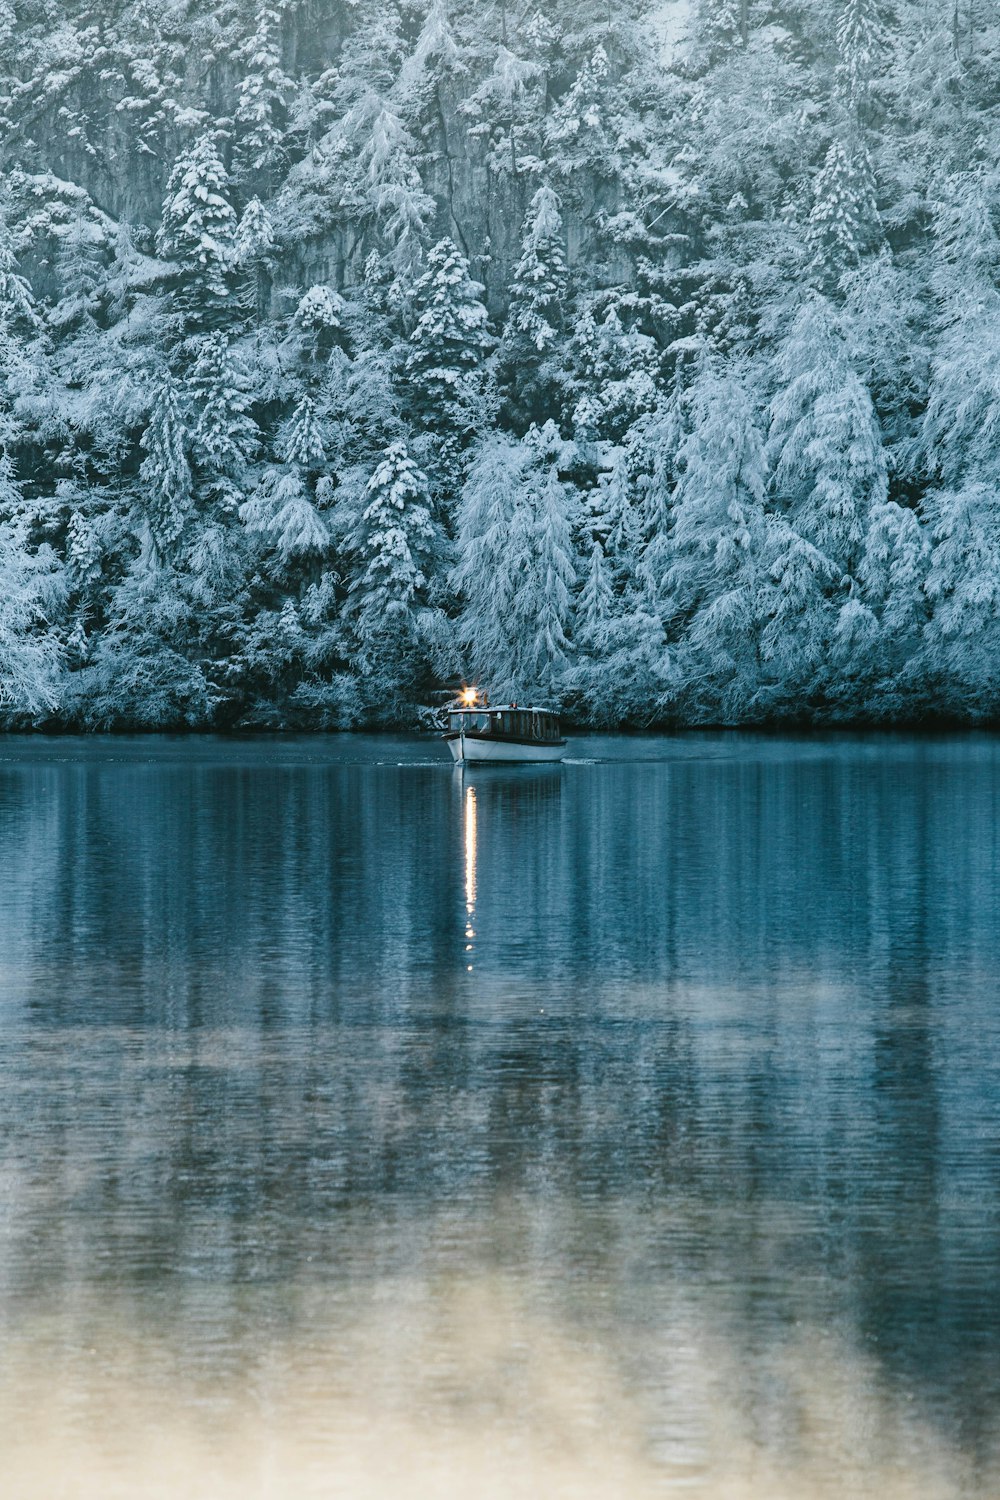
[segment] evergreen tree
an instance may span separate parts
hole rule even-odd
[[[390,248],[392,265],[398,277],[408,280],[414,278],[421,259],[434,204],[424,188],[415,162],[416,146],[400,117],[384,105],[378,110],[365,133],[358,156],[367,203],[380,233]]]
[[[223,497],[231,500],[240,491],[245,480],[247,468],[259,445],[260,433],[250,411],[252,404],[249,375],[242,361],[221,332],[206,336],[199,342],[188,385],[192,409],[197,414],[192,436],[194,454],[210,483]]]
[[[877,0],[843,0],[837,24],[837,40],[841,75],[847,95],[853,107],[860,112],[864,112],[868,104],[871,81],[878,69],[880,57],[885,41]]]
[[[239,516],[247,531],[260,537],[273,553],[282,574],[298,559],[313,559],[327,551],[330,540],[329,530],[309,496],[297,465],[292,464],[284,468],[273,467],[266,470],[254,493],[239,507]]]
[[[436,244],[427,257],[427,269],[413,287],[413,305],[416,316],[405,366],[411,415],[421,427],[460,445],[473,422],[471,405],[476,394],[483,361],[490,344],[482,286],[470,278],[468,262],[449,238]]]
[[[34,720],[56,709],[60,696],[63,653],[50,616],[62,593],[55,556],[48,544],[36,550],[30,546],[20,490],[10,455],[0,451],[0,707],[18,720]]]
[[[995,666],[1000,645],[1000,511],[994,486],[970,480],[956,489],[931,494],[926,505],[933,540],[926,589],[933,611],[926,628],[928,669],[948,708],[979,714],[996,712],[998,701]]]
[[[285,130],[289,103],[295,87],[282,66],[281,17],[276,7],[265,3],[256,11],[256,27],[252,35],[236,54],[242,68],[235,115],[237,138],[237,156],[242,176],[265,180],[271,177],[281,165],[285,151]]]
[[[601,178],[613,177],[618,155],[618,135],[616,124],[620,105],[612,78],[607,48],[602,41],[582,65],[572,85],[549,116],[545,133],[550,162],[559,175],[575,186],[575,175],[582,169],[596,173]]]
[[[254,318],[259,325],[266,315],[270,297],[273,260],[276,245],[274,227],[270,214],[257,197],[253,197],[246,206],[239,220],[233,242],[233,264],[242,283],[240,294],[241,304]]]
[[[921,434],[926,467],[932,476],[949,487],[959,488],[965,479],[993,483],[1000,478],[1000,366],[1000,240],[994,222],[997,189],[981,172],[973,171],[952,177],[936,210],[932,286],[936,300],[937,336],[932,356],[928,396]]]
[[[544,694],[555,696],[558,692],[560,679],[571,651],[569,632],[573,610],[573,594],[577,581],[575,550],[573,545],[572,502],[568,488],[560,478],[556,464],[549,464],[534,497],[534,515],[530,533],[532,561],[521,595],[515,602],[515,614],[527,628],[533,625],[533,635],[526,663],[528,682],[538,685]]]
[[[305,394],[298,403],[281,440],[282,457],[289,463],[293,463],[305,470],[316,469],[324,462],[326,455],[324,443],[318,420],[315,402],[311,396]]]
[[[655,377],[660,357],[653,340],[633,324],[624,325],[617,303],[612,301],[597,321],[594,304],[586,308],[578,319],[574,336],[572,358],[577,367],[575,379],[581,392],[573,411],[573,426],[584,439],[618,442],[632,426],[658,406],[659,393]]]
[[[691,389],[691,430],[678,455],[680,477],[674,498],[671,536],[672,560],[667,579],[672,611],[671,629],[680,636],[690,711],[699,716],[740,717],[749,709],[760,682],[759,639],[768,608],[770,535],[766,520],[767,464],[753,408],[741,382],[706,367]]]
[[[507,328],[522,336],[530,347],[539,354],[545,354],[556,344],[565,325],[568,276],[563,245],[564,239],[559,200],[551,188],[543,184],[533,196],[525,221],[522,240],[522,253],[514,272]]]
[[[865,602],[878,621],[878,633],[874,648],[875,661],[859,662],[856,669],[859,676],[874,675],[893,692],[894,679],[912,674],[907,665],[919,660],[921,639],[929,614],[927,586],[931,547],[916,511],[889,500],[873,508],[858,574]]]
[[[551,188],[544,184],[533,195],[523,229],[521,257],[515,268],[510,288],[510,303],[498,359],[498,380],[512,415],[524,427],[556,417],[558,410],[557,364],[553,356],[567,322],[568,273],[563,246],[563,231],[559,200]]]
[[[185,305],[197,322],[216,315],[218,308],[230,295],[238,222],[229,197],[229,178],[211,131],[206,131],[177,161],[168,180],[157,244],[161,253],[179,262],[187,293]]]
[[[50,314],[50,324],[62,331],[73,325],[85,325],[92,330],[95,325],[95,317],[100,307],[103,282],[103,266],[100,248],[103,241],[103,234],[81,211],[62,237],[56,260],[56,273],[63,293]]]
[[[697,11],[697,35],[700,43],[710,58],[722,57],[738,45],[746,45],[748,38],[748,0],[698,0]]]
[[[31,342],[39,327],[40,321],[29,282],[19,271],[12,236],[5,217],[0,210],[0,443],[6,445],[16,443],[22,435],[21,425],[15,414],[15,405],[37,380],[38,370],[32,357]]]
[[[610,579],[603,546],[599,538],[594,538],[591,549],[590,562],[577,603],[577,628],[575,633],[579,644],[595,657],[606,653],[610,638],[610,627],[614,611],[615,597]]]
[[[431,0],[424,23],[420,31],[414,51],[405,62],[400,72],[399,91],[412,114],[419,115],[421,106],[426,107],[441,78],[465,71],[458,45],[450,22],[448,0]]]
[[[28,281],[19,271],[11,232],[5,215],[0,214],[0,329],[5,332],[35,328],[39,321],[34,298]]]
[[[823,167],[815,178],[812,207],[807,224],[807,239],[811,254],[811,268],[818,285],[827,290],[835,289],[844,273],[857,265],[863,252],[873,241],[877,219],[872,168],[864,148],[859,146],[853,162],[840,141],[834,141],[829,148]]]
[[[357,567],[350,587],[349,606],[362,659],[371,664],[384,652],[387,670],[401,670],[401,663],[412,655],[418,643],[433,563],[441,550],[441,540],[431,518],[429,494],[426,477],[409,456],[404,442],[390,444],[367,484],[362,514],[351,544]]]
[[[636,581],[645,595],[645,608],[652,614],[662,616],[669,593],[668,582],[672,560],[672,507],[680,472],[679,461],[689,434],[689,427],[681,367],[678,363],[669,397],[661,401],[653,415],[637,428],[637,512],[638,530],[634,570]]]
[[[825,554],[840,573],[850,573],[857,563],[871,509],[886,499],[887,481],[886,463],[879,424],[869,396],[851,366],[835,312],[826,299],[814,297],[805,302],[781,348],[778,363],[781,388],[772,403],[768,455],[777,495],[798,535]]]
[[[155,551],[161,560],[168,556],[179,538],[192,508],[192,478],[187,456],[187,435],[181,414],[175,383],[164,371],[141,443],[146,455],[140,468],[141,508]]]
[[[530,563],[526,494],[529,451],[522,442],[498,435],[487,438],[477,452],[464,484],[457,513],[456,562],[450,581],[461,602],[459,637],[465,649],[469,677],[485,682],[496,695],[522,690],[517,678],[521,654],[515,600],[522,573]]]

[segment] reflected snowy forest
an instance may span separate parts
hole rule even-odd
[[[994,714],[1000,617],[998,204],[1000,20],[975,0],[541,0],[114,0],[108,3],[0,3],[0,107],[3,158],[0,269],[0,700],[6,724],[89,727],[326,727],[409,722],[436,689],[464,677],[559,703],[576,721],[607,725]]]

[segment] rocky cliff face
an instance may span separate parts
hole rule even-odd
[[[359,4],[357,0],[275,0],[271,7],[155,5],[136,0],[97,17],[84,5],[46,6],[10,37],[2,161],[28,223],[23,244],[34,276],[46,290],[56,245],[45,232],[79,211],[133,226],[144,250],[152,246],[173,162],[199,132],[212,130],[233,173],[232,194],[238,207],[252,193],[275,205],[286,280],[356,284],[368,254],[381,243],[376,179],[368,163],[368,184],[358,180],[366,110],[383,106],[401,125],[408,161],[387,164],[390,189],[406,173],[431,200],[423,226],[425,240],[452,236],[485,284],[492,309],[504,307],[527,205],[542,172],[560,176],[568,259],[610,285],[630,280],[634,259],[599,230],[623,206],[623,185],[615,150],[560,165],[550,137],[552,121],[587,56],[574,57],[556,21],[518,37],[502,14],[484,27],[478,5]],[[280,139],[264,169],[250,170],[242,143],[260,120]],[[586,129],[595,100],[580,98],[584,119],[569,125],[567,140]],[[610,33],[595,48],[613,78]],[[56,200],[48,226],[42,209]],[[282,209],[292,220],[282,238]]]

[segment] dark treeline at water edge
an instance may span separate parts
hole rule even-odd
[[[54,727],[328,727],[409,723],[440,688],[472,678],[501,695],[540,696],[580,723],[623,725],[994,717],[1000,707],[1000,289],[1000,20],[986,6],[907,0],[496,0],[113,0],[1,2],[0,26],[0,723]]]

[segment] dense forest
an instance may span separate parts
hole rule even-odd
[[[474,678],[498,695],[543,696],[578,722],[612,725],[993,716],[1000,701],[1000,124],[1000,18],[985,0],[305,0],[0,0],[0,714],[7,727],[331,727],[412,723],[443,688]]]

